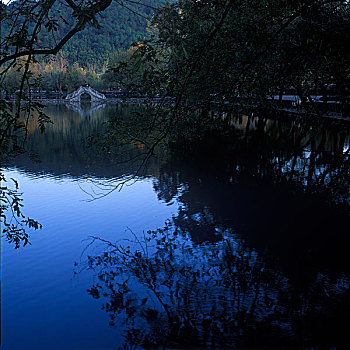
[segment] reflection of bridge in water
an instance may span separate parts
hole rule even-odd
[[[79,114],[80,116],[85,117],[90,117],[96,112],[99,110],[103,109],[106,107],[106,103],[99,101],[101,102],[92,102],[90,108],[86,109],[82,107],[81,102],[66,102],[65,105],[67,108]]]

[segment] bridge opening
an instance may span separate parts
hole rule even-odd
[[[91,95],[85,92],[81,94],[80,98],[81,102],[91,102]]]

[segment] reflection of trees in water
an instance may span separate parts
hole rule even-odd
[[[159,139],[159,135],[164,127],[162,118],[155,119],[153,108],[135,110],[126,116],[118,115],[113,117],[108,121],[105,134],[91,139],[91,144],[96,154],[108,155],[109,159],[114,159],[119,164],[132,164],[135,170],[142,164],[143,173],[152,175],[158,178],[157,187],[162,194],[162,178],[168,177],[173,183],[167,182],[166,186],[173,186],[174,196],[168,190],[167,195],[174,197],[182,186],[180,169],[188,169],[187,163],[194,164],[205,172],[215,173],[222,183],[232,183],[259,179],[269,181],[275,185],[294,184],[295,190],[322,195],[327,201],[348,204],[349,172],[350,133],[348,127],[340,122],[316,119],[269,119],[253,115],[232,117],[226,114],[225,121],[209,119],[200,111],[196,112],[199,119],[204,118],[203,123],[189,127],[185,120],[176,125],[171,135],[160,142],[163,146],[168,145],[173,152],[171,156],[160,147],[153,148]],[[149,160],[155,153],[166,164],[159,170],[151,166]],[[128,152],[132,148],[139,152]]]
[[[331,190],[333,194],[337,194],[334,199],[342,201],[347,199],[343,197],[342,187],[349,187],[349,154],[350,148],[349,129],[339,123],[316,120],[293,121],[260,119],[257,123],[255,129],[250,128],[252,120],[248,118],[245,131],[241,136],[245,141],[236,146],[236,168],[239,172],[250,171],[252,175],[264,176],[273,174],[275,182],[286,180],[292,181],[308,191],[314,192]]]
[[[187,153],[173,151],[154,175],[154,187],[160,199],[168,203],[177,200],[180,205],[179,212],[165,228],[159,230],[135,250],[105,242],[108,248],[103,254],[89,258],[89,267],[99,269],[100,282],[88,290],[93,297],[103,299],[103,307],[110,315],[112,325],[125,324],[125,342],[129,345],[180,347],[262,347],[282,347],[331,346],[346,343],[346,321],[348,310],[349,284],[345,239],[347,235],[348,209],[347,177],[349,172],[348,130],[339,126],[306,122],[274,120],[242,118],[234,128],[223,134],[209,131],[202,140],[185,139],[182,144]],[[247,244],[239,243],[242,237]]]
[[[123,176],[124,172],[128,173],[132,171],[133,164],[126,164],[125,159],[131,159],[141,151],[135,147],[123,148],[122,152],[118,150],[121,155],[121,161],[119,166],[105,149],[105,145],[96,141],[100,139],[99,135],[105,135],[109,138],[106,132],[106,123],[109,117],[116,116],[127,119],[133,108],[117,105],[105,105],[104,109],[95,110],[91,116],[86,117],[82,117],[77,113],[70,110],[64,105],[47,106],[46,112],[50,117],[54,124],[48,126],[44,134],[42,134],[37,130],[35,118],[30,121],[29,128],[29,136],[27,142],[27,148],[31,153],[36,155],[35,159],[40,160],[40,164],[33,162],[33,158],[25,156],[16,159],[16,166],[25,168],[26,171],[51,173],[55,176],[60,176],[68,174],[79,177],[86,175],[90,175],[97,176],[101,178],[107,178]]]
[[[350,148],[349,129],[341,125],[316,122],[260,119],[245,117],[239,123],[244,126],[244,131],[238,126],[225,135],[216,134],[206,135],[202,142],[192,142],[184,143],[184,148],[191,149],[192,153],[188,155],[174,153],[162,166],[154,186],[160,199],[168,202],[180,195],[187,211],[199,204],[203,211],[208,204],[212,208],[218,205],[224,221],[237,210],[242,215],[241,208],[254,197],[265,197],[266,206],[271,205],[271,209],[275,209],[276,201],[286,205],[290,198],[306,194],[302,201],[312,201],[310,195],[315,195],[324,202],[340,204],[344,210],[348,210],[349,202],[350,171],[349,164]],[[186,200],[192,203],[186,207]],[[189,216],[196,214],[196,209]],[[273,202],[269,197],[275,197]],[[252,210],[251,216],[256,215]],[[255,207],[254,202],[251,209]]]
[[[319,274],[303,293],[296,292],[290,282],[267,257],[264,258],[244,245],[229,233],[222,233],[226,238],[214,244],[193,244],[189,238],[178,233],[176,229],[169,224],[155,232],[149,232],[143,244],[138,241],[136,249],[106,242],[106,249],[101,255],[89,256],[88,267],[98,270],[99,282],[87,291],[94,299],[102,299],[102,308],[110,315],[110,324],[124,327],[125,343],[130,346],[180,348],[209,347],[213,348],[254,347],[289,347],[327,345],[331,347],[341,344],[345,341],[345,318],[348,311],[344,306],[349,295],[349,279],[341,275],[332,278],[326,275]]]
[[[226,347],[291,347],[332,346],[346,343],[346,322],[348,310],[349,284],[345,239],[348,220],[348,182],[344,182],[349,174],[349,130],[335,125],[255,118],[253,126],[249,118],[237,123],[244,126],[234,128],[222,134],[209,131],[202,140],[184,140],[183,145],[189,155],[174,151],[154,174],[154,187],[160,198],[168,203],[176,199],[180,205],[179,212],[166,227],[150,234],[144,243],[130,249],[107,241],[105,253],[88,257],[88,267],[99,270],[99,283],[89,289],[90,296],[103,299],[103,307],[111,316],[111,324],[125,326],[125,344],[146,347]]]
[[[349,128],[336,122],[315,120],[276,120],[260,118],[253,116],[226,117],[225,122],[232,124],[230,129],[224,128],[220,131],[214,131],[221,128],[215,124],[215,128],[205,127],[200,133],[195,127],[191,128],[184,126],[185,139],[181,139],[177,146],[182,145],[188,157],[181,155],[176,163],[180,169],[186,162],[196,162],[192,153],[198,152],[201,163],[207,162],[218,169],[221,178],[225,181],[237,182],[242,178],[270,178],[275,183],[291,182],[308,192],[323,193],[334,201],[346,202],[349,188]],[[40,167],[56,174],[100,174],[101,177],[110,176],[107,168],[111,163],[118,164],[123,170],[129,167],[128,173],[134,172],[143,164],[142,174],[159,176],[159,171],[149,159],[155,152],[160,157],[164,156],[158,144],[157,149],[152,148],[160,130],[164,127],[162,118],[158,118],[154,127],[154,109],[109,105],[103,110],[96,111],[92,117],[82,118],[68,110],[65,106],[50,106],[47,111],[54,123],[48,127],[43,136],[37,131],[30,133],[27,143],[29,149],[40,156],[42,162]],[[36,167],[27,160],[22,159],[17,163],[23,163],[26,168]],[[182,134],[181,124],[172,137],[172,145],[178,135]],[[146,157],[148,162],[143,162]]]
[[[278,258],[285,271],[299,279],[302,285],[311,277],[315,279],[318,271],[322,268],[337,270],[341,267],[348,271],[346,242],[349,218],[349,147],[348,129],[336,125],[316,125],[312,122],[302,124],[296,121],[266,120],[260,118],[251,126],[247,120],[241,119],[246,127],[243,132],[234,130],[226,137],[212,135],[211,142],[206,141],[195,145],[191,144],[192,154],[188,156],[174,154],[162,165],[158,176],[154,181],[154,187],[160,199],[168,203],[175,199],[180,203],[179,213],[173,218],[174,223],[181,232],[189,233],[194,242],[216,241],[221,238],[215,233],[218,228],[222,231],[231,230],[239,235],[252,246],[263,251],[267,249]],[[316,146],[312,149],[308,146],[312,141]],[[321,178],[326,178],[331,174],[327,181],[320,182]],[[287,167],[294,162],[295,166]]]

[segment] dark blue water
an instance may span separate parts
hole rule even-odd
[[[43,226],[42,230],[32,232],[30,239],[31,245],[15,251],[12,246],[3,242],[2,247],[2,317],[1,321],[3,349],[111,349],[121,342],[118,330],[109,328],[107,316],[100,309],[100,304],[92,302],[86,291],[95,280],[94,273],[84,272],[74,275],[74,263],[79,261],[81,253],[87,244],[85,240],[92,235],[100,235],[107,239],[118,240],[131,235],[126,232],[128,228],[138,233],[148,229],[156,229],[177,210],[177,204],[168,205],[158,199],[153,187],[153,177],[141,179],[131,186],[125,186],[122,191],[116,191],[103,198],[91,202],[91,194],[105,192],[96,186],[104,185],[113,186],[113,169],[107,179],[89,176],[88,162],[83,157],[83,152],[79,154],[74,153],[76,147],[80,147],[84,135],[78,135],[85,126],[88,133],[92,128],[93,122],[76,113],[60,114],[55,107],[51,107],[55,124],[44,135],[36,134],[33,143],[38,141],[44,143],[40,148],[42,163],[35,164],[24,158],[24,163],[5,171],[6,177],[18,179],[24,202],[24,212],[29,216],[38,220]],[[98,120],[98,124],[101,128],[103,120]],[[116,168],[116,177],[121,176]],[[97,166],[92,172],[99,171]]]
[[[47,112],[54,122],[43,135],[33,128],[28,140],[28,148],[35,157],[21,156],[4,173],[7,179],[14,178],[20,183],[25,214],[39,221],[43,226],[42,230],[30,231],[30,244],[17,250],[3,239],[1,250],[1,349],[116,349],[124,344],[147,347],[159,346],[192,348],[210,346],[214,348],[301,347],[313,346],[342,347],[346,342],[349,275],[346,242],[349,220],[349,128],[345,125],[324,125],[310,137],[315,127],[291,120],[281,122],[256,118],[247,121],[247,117],[233,118],[232,123],[234,132],[229,140],[213,139],[213,144],[228,142],[227,150],[213,149],[212,145],[199,144],[188,154],[182,150],[170,152],[161,158],[151,160],[145,172],[120,188],[115,188],[133,174],[134,168],[105,157],[97,157],[96,150],[86,149],[86,138],[95,132],[106,133],[106,120],[117,114],[127,116],[131,108],[109,105],[90,111],[88,107],[73,110],[61,105],[48,107]],[[130,256],[121,271],[115,258],[121,254],[106,242],[132,246]],[[120,293],[122,281],[130,288]],[[302,143],[298,150],[290,141]],[[146,231],[158,229],[157,233],[148,235]],[[148,241],[149,246],[147,252],[142,249]],[[140,249],[142,258],[133,253]],[[91,236],[103,239],[92,242]],[[145,243],[144,236],[151,238]]]

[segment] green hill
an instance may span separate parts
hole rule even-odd
[[[146,34],[147,21],[143,17],[137,16],[127,9],[114,2],[104,13],[100,15],[98,19],[103,28],[97,29],[90,27],[79,33],[68,42],[63,49],[63,53],[70,63],[78,62],[79,66],[83,67],[94,66],[100,66],[104,64],[106,60],[112,53],[121,49],[124,50],[130,48],[131,44],[140,40],[140,38],[145,38]],[[150,8],[139,6],[137,11],[147,18],[151,18],[153,12]],[[166,2],[163,0],[148,0],[147,4],[157,7],[162,5]]]
[[[80,67],[87,68],[95,67],[94,68],[100,69],[113,52],[130,48],[131,44],[147,36],[147,19],[151,19],[153,11],[152,7],[156,8],[165,4],[166,0],[148,0],[139,2],[148,5],[146,6],[138,5],[136,0],[134,3],[131,11],[117,3],[113,2],[106,10],[97,17],[98,21],[102,28],[98,29],[88,26],[81,32],[77,34],[66,44],[61,52],[71,65],[77,62]],[[52,11],[52,16],[59,25],[55,32],[55,36],[58,41],[71,29],[74,24],[74,19],[71,15],[72,10],[68,8],[62,3],[56,2]],[[49,28],[43,28],[38,36],[40,45],[47,47],[53,47],[55,43]],[[11,26],[11,17],[1,21],[1,30],[3,39],[9,31]],[[21,4],[15,1],[6,6],[9,14],[13,7]],[[28,32],[30,33],[36,23],[32,21],[29,25]],[[138,13],[142,16],[137,16],[134,12]],[[20,28],[18,22],[15,27]]]

